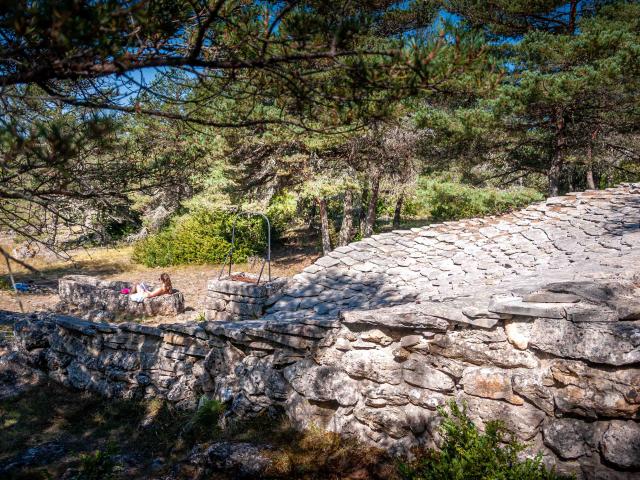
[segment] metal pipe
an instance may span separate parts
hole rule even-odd
[[[261,216],[266,221],[267,227],[267,243],[266,262],[263,260],[262,266],[256,284],[259,284],[264,270],[265,263],[267,264],[268,280],[270,283],[271,279],[271,230],[269,218],[265,214],[258,212],[247,212],[237,211],[232,227],[232,233],[231,246],[229,252],[226,257],[219,274],[218,279],[220,279],[225,268],[228,257],[229,263],[228,275],[231,276],[231,272],[233,260],[232,256],[235,249],[235,234],[237,221],[240,215],[244,215],[248,217],[253,216]]]

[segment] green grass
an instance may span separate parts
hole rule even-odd
[[[8,340],[12,338],[13,336],[13,329],[11,325],[8,325],[0,324],[0,343],[1,345],[2,340],[6,339]]]
[[[0,464],[28,448],[51,441],[62,442],[69,446],[69,452],[63,458],[46,467],[29,470],[29,476],[23,477],[24,472],[13,472],[16,478],[46,479],[48,474],[57,479],[67,467],[76,468],[88,475],[92,472],[104,472],[109,466],[109,459],[112,455],[114,445],[121,452],[136,452],[151,459],[156,455],[170,453],[176,438],[189,415],[169,408],[163,402],[151,401],[140,402],[117,400],[107,400],[90,394],[69,390],[57,384],[52,384],[35,388],[20,397],[0,402]],[[153,418],[149,428],[139,428],[143,419],[149,416]]]
[[[104,450],[97,450],[88,454],[81,454],[79,458],[80,466],[78,474],[74,480],[105,480],[114,478],[117,465],[115,458],[118,450],[114,443],[109,443]]]
[[[4,276],[0,276],[0,290],[11,290],[12,288],[12,286],[9,278]]]
[[[299,432],[283,417],[260,416],[249,420],[234,422],[223,429],[216,425],[224,410],[224,405],[214,400],[203,400],[197,412],[180,412],[161,400],[139,401],[108,400],[90,394],[69,390],[55,383],[29,391],[20,397],[0,402],[0,464],[28,448],[52,441],[63,441],[68,447],[68,454],[49,465],[12,473],[11,479],[43,480],[49,478],[58,478],[69,468],[75,469],[77,480],[122,478],[127,480],[149,478],[150,474],[146,468],[155,457],[165,458],[166,469],[154,472],[155,477],[167,472],[178,462],[183,461],[196,444],[205,445],[215,441],[243,441],[271,447],[267,454],[274,460],[268,477],[282,479],[342,478],[350,472],[387,470],[390,474],[383,477],[393,479],[394,466],[392,460],[383,452],[317,428]],[[125,472],[117,462],[116,454],[133,454],[145,459],[147,465],[135,472]],[[195,474],[188,465],[181,467],[179,478],[191,478]],[[227,478],[219,475],[211,478],[220,479]]]

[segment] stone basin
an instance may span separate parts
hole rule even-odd
[[[102,311],[111,313],[113,317],[120,315],[130,317],[154,316],[158,315],[167,316],[173,316],[184,312],[184,297],[182,293],[174,289],[172,294],[145,299],[143,302],[133,302],[129,296],[119,293],[124,288],[132,288],[131,282],[101,280],[95,277],[83,275],[69,275],[59,279],[59,296],[62,303],[66,306],[77,309],[83,312]]]

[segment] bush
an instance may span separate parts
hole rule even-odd
[[[181,437],[191,443],[197,440],[208,440],[218,436],[221,432],[218,422],[224,413],[226,408],[224,403],[215,399],[208,399],[205,397],[201,397],[198,408],[191,418],[185,424],[181,432]]]
[[[175,221],[167,228],[142,240],[135,245],[132,259],[149,267],[185,264],[198,264],[221,263],[225,260],[231,246],[232,227],[235,215],[220,210],[216,211],[197,210],[182,217]],[[233,256],[233,262],[245,262],[248,256],[264,253],[266,246],[266,229],[261,219],[244,217],[240,216],[236,225],[236,246]]]
[[[438,221],[454,220],[503,213],[514,209],[521,208],[533,202],[542,200],[544,196],[535,190],[526,188],[514,188],[506,190],[500,190],[493,188],[478,188],[451,182],[438,182],[426,179],[421,181],[418,193],[433,220]]]
[[[199,406],[193,418],[193,422],[197,425],[208,427],[215,426],[221,416],[225,411],[226,408],[224,403],[215,399],[208,399],[203,397],[200,402]]]
[[[0,290],[12,290],[12,285],[8,277],[0,277]]]
[[[290,228],[295,225],[297,212],[297,198],[292,192],[285,192],[271,199],[270,205],[267,209],[266,214],[270,221],[272,229],[271,235],[273,240],[282,236]]]
[[[409,480],[557,480],[564,478],[542,466],[540,455],[533,459],[519,460],[518,455],[526,446],[517,442],[500,420],[487,422],[484,433],[479,432],[476,426],[466,414],[466,407],[461,408],[452,400],[449,404],[450,413],[439,407],[439,412],[443,419],[440,429],[443,440],[441,451],[431,450],[421,453],[415,461],[410,464],[399,464],[399,471],[403,478]]]
[[[101,480],[113,478],[114,472],[116,465],[114,458],[117,452],[115,445],[110,443],[104,451],[98,450],[90,454],[82,454],[80,457],[80,469],[79,473],[74,480]]]

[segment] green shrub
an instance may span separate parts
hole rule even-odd
[[[114,457],[117,452],[115,445],[111,443],[103,450],[98,450],[90,454],[82,454],[80,457],[80,468],[79,473],[75,478],[78,480],[99,480],[113,478],[114,471],[116,464]]]
[[[204,440],[213,438],[220,433],[221,430],[218,424],[219,420],[224,413],[226,408],[224,403],[215,399],[208,399],[203,396],[200,400],[198,408],[193,415],[185,425],[181,433],[181,437],[193,441],[197,439]]]
[[[232,227],[235,215],[219,210],[215,211],[197,210],[186,215],[175,221],[167,228],[138,242],[134,248],[133,261],[149,266],[165,266],[181,264],[197,264],[220,263],[224,261],[231,247]],[[248,256],[264,253],[266,246],[266,229],[261,219],[240,216],[236,225],[236,246],[233,257],[233,262],[245,262]]]
[[[207,399],[203,397],[200,402],[199,406],[194,416],[194,423],[205,426],[209,426],[216,425],[220,417],[225,412],[225,404],[219,400],[213,399]]]
[[[492,188],[478,188],[454,182],[439,182],[425,179],[421,181],[418,194],[431,218],[436,221],[454,220],[503,213],[514,209],[521,208],[533,202],[542,200],[543,196],[535,190],[526,188],[515,188],[504,190]]]
[[[11,282],[10,282],[9,278],[5,277],[0,277],[0,290],[11,290],[12,288]]]
[[[401,213],[403,217],[415,217],[420,216],[422,212],[424,207],[420,201],[415,195],[411,195],[404,198]],[[393,215],[395,212],[395,201],[393,205],[394,209],[389,215]]]
[[[441,451],[431,450],[421,453],[415,461],[409,464],[399,464],[399,472],[405,480],[558,480],[564,478],[542,466],[540,455],[533,459],[519,459],[518,454],[524,450],[525,446],[519,443],[500,421],[488,421],[485,427],[485,432],[481,433],[466,414],[466,407],[461,408],[453,400],[449,404],[450,414],[443,407],[438,410],[443,420],[440,430],[443,440]]]
[[[280,237],[290,228],[295,225],[297,213],[297,196],[290,192],[285,192],[271,199],[270,205],[265,212],[270,221],[272,229],[271,235],[273,239]]]
[[[405,194],[402,205],[401,214],[403,218],[427,217],[428,213],[425,209],[424,198],[416,194],[416,192],[413,192]],[[391,195],[383,195],[378,202],[377,211],[378,217],[385,217],[390,218],[394,217],[397,200],[397,196]]]

